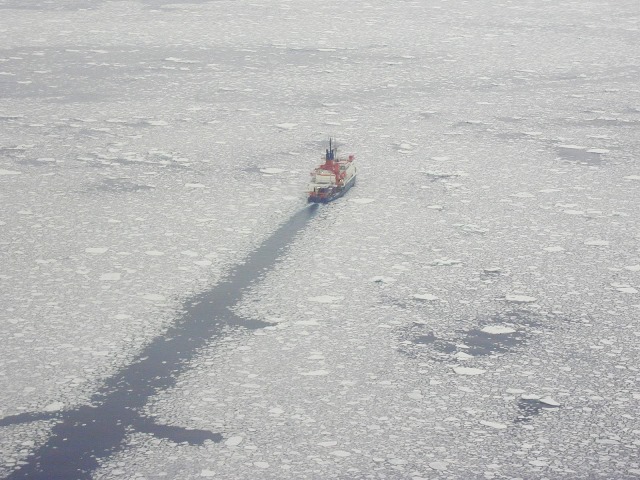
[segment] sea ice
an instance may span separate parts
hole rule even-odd
[[[216,475],[216,473],[214,471],[205,469],[201,471],[200,476],[203,477],[208,478],[215,477]]]
[[[63,402],[52,402],[44,407],[42,411],[49,412],[53,412],[61,410],[65,407]]]
[[[481,331],[486,333],[493,334],[507,334],[516,332],[517,331],[513,328],[501,325],[490,325],[482,328]]]
[[[640,272],[640,265],[634,265],[632,266],[625,266],[624,268],[627,270],[635,272]]]
[[[85,251],[87,253],[96,254],[100,254],[104,253],[109,249],[105,247],[93,247],[91,248],[86,248]]]
[[[438,297],[434,295],[430,294],[413,294],[412,297],[413,298],[417,300],[426,301],[433,301],[438,300]]]
[[[345,297],[341,297],[326,295],[320,295],[322,296],[309,297],[308,300],[312,302],[321,303],[333,303],[341,300]]]
[[[330,454],[339,457],[343,457],[341,458],[347,457],[351,455],[349,452],[341,450],[338,450],[330,452]]]
[[[470,375],[468,376],[478,375],[486,373],[486,370],[476,368],[468,367],[464,367],[456,366],[458,367],[453,367],[454,372],[459,375]]]
[[[121,276],[121,274],[117,272],[108,272],[110,273],[105,273],[100,276],[100,280],[103,281],[116,281],[120,280]]]
[[[640,180],[640,175],[632,175],[628,176],[625,176],[624,179],[633,180]]]
[[[523,295],[508,294],[504,297],[507,302],[516,303],[532,303],[537,301],[536,297],[527,296]]]
[[[358,204],[366,204],[371,203],[375,201],[375,199],[371,198],[351,198],[353,199],[349,199],[349,201]]]
[[[549,252],[560,252],[566,250],[562,247],[558,246],[552,246],[550,247],[546,247],[542,250]]]
[[[481,420],[479,423],[486,426],[496,429],[506,429],[507,425],[502,423],[489,421]]]
[[[375,283],[391,283],[395,281],[396,280],[391,277],[377,276],[371,278],[371,281]]]
[[[443,471],[447,470],[448,466],[449,465],[445,462],[439,461],[429,462],[429,467],[435,470],[439,471]]]
[[[293,123],[282,123],[280,124],[276,124],[275,127],[276,127],[283,130],[290,130],[297,126],[299,124]]]
[[[260,170],[259,171],[264,174],[276,174],[285,172],[285,170],[280,168],[266,167],[264,168],[260,168]]]
[[[592,246],[609,246],[609,242],[604,240],[596,239],[592,239],[594,240],[588,240],[584,242],[585,245]]]
[[[301,371],[300,375],[305,376],[324,376],[329,374],[330,372],[326,370],[314,370],[316,371],[302,372]]]
[[[237,446],[241,444],[244,438],[241,436],[237,435],[229,437],[225,442],[225,446]]]
[[[19,171],[15,171],[4,169],[0,169],[0,175],[17,175],[23,173]]]

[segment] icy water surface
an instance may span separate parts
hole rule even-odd
[[[640,477],[639,363],[640,261],[640,62],[640,13],[637,0],[478,2],[422,1],[346,3],[335,1],[83,1],[0,0],[0,327],[0,477],[59,475],[83,478],[266,478],[631,479]],[[330,134],[337,138],[344,154],[355,153],[359,170],[358,186],[305,221],[304,188]],[[199,324],[197,318],[213,316],[207,299],[229,306],[218,323]],[[266,253],[263,246],[279,238],[287,249]],[[278,230],[294,217],[300,230]]]

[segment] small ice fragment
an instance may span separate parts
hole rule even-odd
[[[497,274],[501,272],[501,268],[497,267],[490,267],[483,269],[483,271],[486,274]]]
[[[504,296],[507,302],[516,303],[529,303],[536,302],[537,298],[529,296],[521,295],[508,294]]]
[[[326,370],[314,370],[316,371],[302,372],[301,371],[300,375],[307,376],[324,376],[329,374],[330,372]]]
[[[456,260],[447,258],[443,258],[441,259],[437,259],[431,262],[430,265],[433,266],[450,266],[460,264],[461,262],[460,260]]]
[[[409,462],[407,460],[399,458],[391,458],[387,461],[391,464],[394,465],[405,465]]]
[[[486,370],[476,368],[468,367],[454,367],[453,369],[456,374],[461,375],[470,375],[468,376],[484,374]]]
[[[193,251],[187,250],[183,251],[182,250],[181,254],[184,255],[191,257],[197,257],[198,255],[198,253]]]
[[[232,436],[228,438],[225,442],[226,447],[227,446],[237,446],[241,444],[243,440],[243,436],[235,435],[237,436]]]
[[[103,281],[116,281],[120,280],[121,276],[121,274],[117,272],[108,272],[110,273],[105,273],[100,276],[100,280]]]
[[[276,127],[283,130],[290,130],[297,126],[299,124],[293,123],[282,123],[280,124],[276,124],[275,127]]]
[[[542,250],[549,252],[560,252],[566,250],[562,247],[558,246],[552,246],[550,247],[546,247]]]
[[[165,121],[161,120],[150,120],[146,122],[152,126],[165,126],[169,125],[169,123]]]
[[[4,169],[0,169],[0,175],[17,175],[22,173],[23,172],[10,170]]]
[[[507,425],[502,423],[489,421],[481,420],[479,423],[486,426],[496,429],[506,429]]]
[[[87,253],[96,254],[100,254],[104,253],[109,249],[105,247],[93,247],[91,248],[86,248],[85,251]]]
[[[513,328],[501,325],[489,325],[482,328],[481,331],[487,333],[495,335],[500,334],[505,334],[514,333],[517,331]]]
[[[604,154],[609,153],[609,149],[593,148],[592,149],[588,149],[587,152],[588,153]]]
[[[159,251],[155,250],[149,250],[151,251],[147,251],[143,252],[147,255],[152,256],[160,256],[164,255],[164,252]]]
[[[254,462],[254,464],[256,467],[265,469],[269,467],[269,463],[267,462],[263,462],[259,461],[261,462]]]
[[[538,467],[543,467],[548,466],[548,463],[544,461],[540,460],[533,460],[529,462],[532,465]]]
[[[61,410],[65,407],[63,402],[52,402],[44,407],[42,411],[49,412],[53,412]]]
[[[163,296],[158,294],[146,294],[141,297],[147,300],[157,302],[161,302],[166,300],[167,299]]]
[[[640,175],[632,175],[628,176],[625,176],[624,179],[633,180],[640,180]]]
[[[206,470],[202,470],[200,474],[201,477],[210,478],[215,476],[217,474],[213,471],[204,469]]]
[[[199,266],[208,266],[212,265],[212,262],[209,260],[197,260],[199,261],[194,261],[193,263]]]
[[[285,172],[285,170],[280,168],[264,167],[266,168],[260,168],[259,172],[266,174],[276,174]]]
[[[413,298],[417,300],[426,301],[433,301],[438,300],[438,297],[434,295],[430,294],[413,294],[412,297]]]
[[[635,272],[640,272],[640,265],[634,265],[632,266],[625,266],[624,268],[627,270]]]
[[[594,240],[588,240],[584,242],[585,245],[592,246],[608,246],[609,244],[609,242],[604,240],[596,239],[592,239]]]
[[[204,185],[200,183],[185,183],[185,188],[201,189],[206,188],[205,185]]]

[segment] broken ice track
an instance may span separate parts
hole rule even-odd
[[[185,303],[184,312],[164,335],[157,337],[127,366],[105,381],[104,385],[91,397],[91,403],[71,410],[49,413],[25,413],[0,419],[0,427],[36,421],[56,420],[48,441],[28,457],[26,463],[12,472],[7,479],[90,479],[92,472],[99,466],[98,459],[107,457],[124,447],[127,433],[144,432],[179,443],[201,444],[207,440],[218,442],[223,440],[221,433],[159,425],[139,414],[150,397],[173,386],[178,375],[186,369],[189,362],[200,349],[221,336],[227,327],[232,326],[253,329],[264,328],[268,323],[240,318],[230,310],[241,299],[244,290],[273,266],[297,234],[317,212],[318,205],[311,205],[298,212],[249,255],[245,262],[234,267],[225,279],[209,290],[196,295]]]

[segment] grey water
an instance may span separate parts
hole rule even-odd
[[[297,235],[318,210],[318,205],[309,205],[295,214],[269,237],[240,264],[234,267],[224,279],[210,289],[196,295],[185,302],[180,316],[164,335],[157,337],[141,351],[134,361],[106,380],[103,386],[91,397],[91,404],[67,411],[52,413],[26,413],[0,419],[0,427],[39,420],[56,420],[50,439],[28,458],[26,464],[13,471],[7,478],[53,480],[90,479],[92,471],[99,467],[99,458],[105,458],[124,447],[126,436],[134,432],[144,432],[179,443],[201,444],[206,441],[220,442],[224,438],[220,433],[154,424],[152,419],[142,416],[140,412],[150,397],[173,386],[180,373],[187,369],[190,360],[203,348],[233,328],[258,329],[270,324],[257,320],[240,318],[230,310],[241,298],[246,288],[257,281],[274,266]]]

